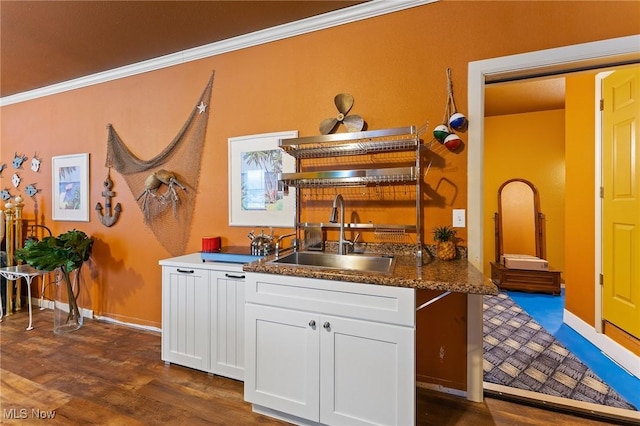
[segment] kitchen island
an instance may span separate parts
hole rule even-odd
[[[298,424],[413,424],[415,420],[415,385],[416,309],[422,309],[451,293],[467,293],[472,311],[480,314],[480,321],[470,321],[475,341],[469,343],[469,364],[482,366],[482,344],[481,295],[498,293],[497,287],[465,259],[446,262],[430,258],[418,266],[415,255],[397,255],[393,273],[343,270],[274,263],[272,256],[243,266],[246,273],[245,336],[245,399],[253,404],[253,410]],[[438,296],[416,308],[416,290],[441,291]],[[470,380],[469,394],[482,394],[482,380]]]
[[[464,258],[448,261],[442,261],[435,258],[427,258],[418,266],[415,255],[395,255],[396,263],[392,274],[388,274],[363,271],[345,270],[299,266],[287,264],[273,264],[273,255],[245,265],[242,269],[246,272],[252,272],[332,280],[397,287],[406,287],[416,289],[435,290],[484,295],[498,294],[498,290],[495,284]]]

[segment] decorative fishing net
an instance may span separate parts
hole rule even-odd
[[[187,243],[194,210],[200,172],[202,152],[204,145],[213,82],[215,73],[212,73],[207,85],[199,98],[186,122],[173,140],[160,154],[149,160],[143,160],[137,157],[124,143],[111,124],[107,125],[108,133],[107,154],[105,166],[112,167],[123,175],[143,214],[144,222],[152,231],[160,243],[172,256],[183,255]]]

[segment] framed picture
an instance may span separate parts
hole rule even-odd
[[[299,136],[297,131],[288,131],[228,138],[229,176],[229,226],[265,227],[294,227],[295,217],[295,190],[290,190],[287,195],[279,185],[278,173],[295,172],[295,159],[283,151],[278,145],[279,139],[292,138]]]
[[[89,153],[78,154],[52,157],[52,192],[53,194],[52,219],[62,221],[89,221]]]

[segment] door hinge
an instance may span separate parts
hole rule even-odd
[[[604,99],[600,99],[599,105],[600,111],[603,111],[604,109]]]
[[[600,198],[603,199],[604,197],[604,187],[601,186],[600,189]]]
[[[599,277],[599,282],[600,286],[604,286],[604,278],[603,274],[600,274]]]

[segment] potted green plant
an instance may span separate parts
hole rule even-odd
[[[433,228],[434,239],[437,243],[436,248],[436,256],[442,260],[452,260],[456,258],[457,252],[454,238],[457,232],[449,226],[439,226]]]
[[[82,265],[88,260],[91,254],[94,240],[81,231],[73,229],[55,237],[51,236],[45,237],[41,240],[27,240],[23,248],[15,251],[16,258],[39,270],[48,271],[59,270],[62,279],[56,281],[57,293],[54,303],[54,332],[72,331],[80,328],[83,322],[82,314],[78,306],[77,301],[80,291],[80,273]]]

